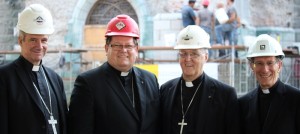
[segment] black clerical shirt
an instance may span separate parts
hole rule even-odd
[[[119,77],[121,83],[123,87],[123,89],[128,97],[131,103],[133,100],[133,95],[134,97],[134,108],[136,111],[139,117],[141,118],[141,112],[140,99],[136,83],[134,77],[135,79],[134,74],[135,76],[133,69],[131,69],[129,70],[129,74],[126,76],[121,76],[121,71],[118,70],[114,68],[109,64],[108,65],[113,71],[117,77]],[[133,91],[134,93],[131,92]]]
[[[261,88],[259,88],[258,93],[258,104],[259,104],[258,106],[259,118],[261,129],[263,128],[265,121],[268,115],[270,106],[272,102],[273,97],[277,89],[277,88],[279,81],[277,81],[269,90],[270,93],[268,94],[263,93]]]
[[[48,84],[51,96],[51,102],[52,110],[54,117],[55,120],[57,120],[56,128],[57,134],[60,134],[60,129],[59,125],[61,121],[58,119],[60,119],[59,116],[57,100],[53,89],[51,85],[52,85],[50,80],[48,78]],[[23,57],[21,55],[21,58],[23,62],[22,64],[23,64],[26,71],[30,77],[32,82],[35,84],[38,89],[38,90],[41,94],[41,91],[39,90],[43,90],[38,87],[40,87],[37,81],[37,74],[35,73],[41,73],[41,76],[45,77],[41,69],[38,69],[40,70],[36,72],[32,71],[33,65],[33,64],[28,61]],[[48,111],[45,107],[42,101],[38,94],[35,96],[38,96],[39,98],[37,99],[41,100],[40,104],[44,106],[42,106],[43,110],[43,114],[44,114],[48,129],[47,129],[49,134],[53,134],[52,125],[48,123],[49,118],[50,120],[50,115]],[[50,98],[48,97],[46,98],[43,98],[45,102],[46,103],[49,110],[50,110],[50,104],[49,100],[47,101],[45,100]],[[49,94],[48,89],[44,89],[47,94],[46,93],[47,97]],[[43,85],[46,87],[47,87],[47,85]],[[37,89],[33,89],[31,90],[35,90]],[[40,68],[42,67],[41,65]]]
[[[201,84],[188,111],[186,113],[187,108],[198,86],[203,80],[203,75],[202,75],[193,81],[192,80],[193,86],[194,87],[187,87],[184,80],[181,77],[182,83],[183,84],[179,83],[176,90],[175,101],[173,105],[172,111],[174,111],[172,114],[172,120],[171,126],[172,130],[171,134],[179,134],[180,132],[181,126],[177,124],[182,121],[183,115],[182,116],[181,99],[181,85],[182,87],[183,107],[183,113],[184,111],[185,113],[186,111],[185,119],[185,123],[187,123],[188,124],[184,126],[183,130],[183,134],[194,134],[197,126],[196,126],[198,118],[199,108],[200,102],[200,98],[203,90],[202,89],[203,85]]]

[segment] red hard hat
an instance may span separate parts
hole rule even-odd
[[[209,0],[203,0],[202,3],[203,6],[208,6],[209,4]]]
[[[107,30],[105,36],[105,37],[109,36],[113,36],[117,35],[124,36],[136,37],[139,38],[139,29],[137,24],[130,16],[122,14],[123,15],[118,15],[112,19],[110,21],[107,26]]]

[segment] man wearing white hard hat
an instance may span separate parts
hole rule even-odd
[[[176,46],[174,48],[179,50],[179,61],[182,71],[182,76],[171,80],[162,85],[160,90],[161,94],[162,128],[162,134],[233,134],[237,134],[238,130],[238,107],[237,96],[234,88],[227,85],[211,77],[204,73],[203,68],[208,59],[208,50],[210,47],[209,40],[209,36],[201,27],[194,25],[190,25],[185,28],[178,34]]]
[[[278,41],[266,34],[263,34],[258,36],[254,44],[250,46],[248,52],[247,57],[250,62],[250,66],[255,76],[259,86],[239,99],[241,120],[241,126],[242,134],[300,134],[300,90],[296,88],[282,82],[279,78],[279,74],[283,67],[283,62],[282,60],[285,56],[280,45]]]
[[[63,83],[61,78],[52,70],[44,66],[42,60],[46,53],[47,52],[49,36],[54,32],[52,17],[50,11],[40,4],[32,4],[25,8],[20,14],[18,20],[17,27],[19,30],[18,42],[21,48],[21,54],[16,60],[4,66],[0,67],[0,134],[66,134],[66,122],[67,106]]]

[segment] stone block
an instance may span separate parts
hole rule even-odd
[[[293,42],[295,42],[295,33],[294,29],[281,27],[260,27],[256,29],[256,33],[257,35],[264,34],[268,34],[278,40],[284,48],[288,45]]]
[[[157,44],[156,43],[156,41],[161,40],[161,35],[159,30],[155,31],[153,35],[155,36],[153,36],[154,40],[153,38],[154,41],[154,44],[153,45]]]
[[[156,20],[158,21],[154,21],[154,25],[153,28],[154,26],[154,31],[159,30],[166,30],[171,28],[171,24],[170,26],[171,21],[169,20]]]
[[[175,20],[171,21],[171,25],[170,23],[171,27],[171,29],[181,31],[179,30],[183,29],[183,27],[182,20],[180,19]]]
[[[154,16],[154,21],[159,20],[176,20],[180,19],[181,21],[182,16],[181,18],[181,13],[160,13]]]

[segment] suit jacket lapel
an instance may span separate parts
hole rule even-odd
[[[57,99],[58,99],[59,102],[63,101],[59,99],[61,99],[59,96],[60,92],[59,94],[60,91],[58,90],[60,90],[58,86],[58,82],[56,78],[55,80],[56,76],[52,75],[52,73],[48,72],[48,69],[44,67],[43,68],[43,69],[48,80],[49,85],[51,85],[51,87],[53,90],[54,94],[55,94]]]
[[[164,113],[170,113],[165,116],[167,116],[166,120],[167,119],[169,119],[165,122],[168,122],[166,128],[167,126],[168,133],[170,133],[171,127],[172,114],[171,113],[173,113],[173,108],[175,100],[176,93],[179,85],[180,86],[181,86],[180,83],[181,78],[177,78],[179,79],[174,80],[171,85],[173,86],[169,87],[170,88],[166,90],[170,91],[170,94],[166,94],[171,96],[170,99],[167,100],[166,104],[168,104],[166,108],[164,109],[168,110]],[[168,98],[170,97],[166,97],[164,98]]]
[[[50,72],[49,71],[47,68],[43,67],[43,68],[45,72],[45,74],[51,87],[54,90],[52,90],[55,95],[55,99],[56,98],[58,102],[66,102],[65,98],[66,100],[65,96],[64,98],[65,94],[60,94],[62,93],[61,89],[62,87],[64,91],[64,89],[62,86],[61,88],[59,84],[60,82],[58,80],[56,75]],[[63,105],[65,104],[61,103],[56,103],[58,104],[58,108],[62,110],[64,110],[64,106]]]
[[[125,91],[122,86],[122,84],[120,80],[119,78],[118,80],[118,77],[113,70],[110,69],[107,64],[109,63],[107,63],[103,65],[104,69],[105,67],[107,71],[105,75],[106,75],[106,81],[111,88],[117,95],[121,100],[121,101],[125,106],[132,114],[138,121],[139,119],[139,118],[135,110],[132,105],[132,103],[129,99]]]
[[[144,119],[144,118],[146,115],[147,108],[146,103],[147,98],[148,100],[147,95],[148,97],[146,90],[145,91],[146,87],[146,86],[143,78],[139,77],[141,76],[140,72],[136,69],[133,68],[133,70],[135,74],[135,78],[136,82],[135,83],[137,84],[137,88],[136,91],[138,91],[139,95],[141,110],[141,120]]]
[[[16,70],[14,71],[16,71],[18,76],[28,93],[39,108],[42,112],[43,110],[43,106],[42,102],[41,102],[39,97],[34,86],[33,87],[33,83],[28,73],[24,68],[21,62],[22,62],[20,58],[15,62],[16,66]]]
[[[60,118],[61,122],[62,120],[61,124],[65,125],[66,124],[66,120],[65,115],[67,110],[65,109],[67,106],[66,102],[65,93],[63,92],[65,94],[62,94],[61,88],[63,88],[64,91],[64,89],[63,87],[60,87],[59,82],[56,75],[50,72],[49,71],[47,68],[43,67],[44,71],[49,83],[49,86],[51,86],[50,90],[53,91],[53,95],[54,94],[57,101],[57,106],[60,116],[61,114]],[[65,131],[64,128],[63,131]],[[51,90],[52,89],[54,90]]]
[[[169,103],[168,108],[165,108],[168,110],[167,113],[172,113],[173,105],[174,107],[175,98],[178,86],[182,86],[180,85],[180,81],[181,79],[179,78],[177,79],[173,82],[172,87],[171,86],[168,90],[172,91],[171,92],[170,96],[171,94],[171,96],[167,103],[168,105]],[[169,118],[170,119],[171,119],[171,115],[173,114],[168,114]]]
[[[203,90],[201,96],[200,94],[201,98],[199,108],[199,116],[197,122],[197,126],[199,126],[200,127],[196,128],[196,133],[202,133],[204,129],[208,116],[209,118],[211,113],[213,113],[209,111],[212,110],[212,106],[214,101],[215,90],[214,85],[209,84],[207,83],[212,83],[209,78],[206,74],[202,74],[204,75],[203,83],[202,81],[203,86],[202,86],[201,90]]]
[[[257,87],[252,93],[251,98],[249,102],[249,108],[247,108],[252,110],[253,111],[249,111],[249,117],[246,119],[249,120],[248,124],[250,124],[254,127],[251,127],[251,128],[254,134],[255,133],[260,133],[260,125],[258,111],[258,93],[257,89],[258,91]]]

